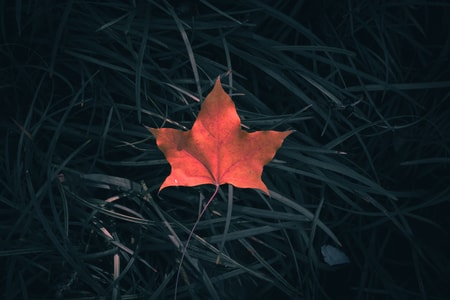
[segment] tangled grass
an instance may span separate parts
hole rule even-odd
[[[449,224],[446,213],[449,208],[449,69],[449,5],[444,1],[318,1],[314,2],[258,1],[233,2],[221,1],[110,1],[94,2],[73,0],[55,2],[16,1],[2,2],[0,53],[2,118],[0,218],[1,246],[0,255],[2,299],[165,299],[174,297],[174,284],[183,243],[212,187],[172,188],[156,193],[170,168],[144,126],[189,129],[217,75],[236,103],[244,128],[251,130],[296,130],[266,169],[262,178],[273,194],[270,198],[255,191],[222,187],[196,231],[182,270],[177,299],[272,299],[276,297],[295,299],[445,299],[449,297]],[[348,255],[350,263],[331,267],[324,262],[320,249],[324,245],[334,245]]]

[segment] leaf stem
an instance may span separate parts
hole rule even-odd
[[[190,232],[187,240],[183,248],[182,253],[177,273],[175,286],[174,295],[174,300],[178,299],[177,298],[177,293],[180,274],[183,261],[187,251],[188,246],[195,230],[206,210],[219,191],[219,184],[215,184],[216,187],[214,192],[207,202],[206,204],[200,213]]]

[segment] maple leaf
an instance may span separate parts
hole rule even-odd
[[[160,187],[159,191],[170,186],[195,186],[205,184],[212,184],[216,186],[227,183],[240,188],[253,188],[261,190],[268,194],[268,189],[261,179],[263,166],[271,161],[287,136],[293,132],[293,130],[281,132],[275,131],[258,131],[249,133],[241,129],[240,120],[233,102],[223,89],[218,78],[214,87],[205,100],[191,130],[185,131],[169,128],[148,128],[155,137],[157,145],[163,153],[171,166],[171,172]]]

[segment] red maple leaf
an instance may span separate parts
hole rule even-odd
[[[195,186],[205,184],[212,184],[216,186],[227,183],[240,188],[253,188],[261,190],[268,194],[268,189],[261,179],[263,166],[271,161],[287,136],[293,132],[293,130],[281,132],[275,131],[258,131],[249,133],[241,129],[240,120],[233,102],[223,89],[218,78],[214,87],[205,100],[191,130],[185,131],[169,128],[149,128],[150,132],[155,136],[158,147],[164,154],[171,166],[171,172],[158,190],[171,186]]]

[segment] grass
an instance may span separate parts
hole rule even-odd
[[[449,275],[449,224],[445,213],[449,208],[448,168],[449,120],[448,22],[449,6],[443,1],[397,1],[388,3],[365,1],[297,3],[258,1],[239,3],[201,1],[93,2],[75,1],[57,2],[10,1],[1,4],[1,125],[0,260],[2,299],[165,299],[174,297],[174,286],[182,248],[204,202],[215,190],[212,186],[169,188],[157,193],[170,168],[146,127],[190,128],[217,75],[235,102],[244,128],[252,130],[297,130],[285,140],[274,161],[264,168],[263,180],[271,191],[270,198],[256,191],[223,186],[195,231],[182,268],[177,299],[271,299],[276,297],[294,299],[447,299],[450,294],[446,280]],[[326,243],[341,248],[350,257],[350,264],[331,266],[325,264],[319,248]]]

